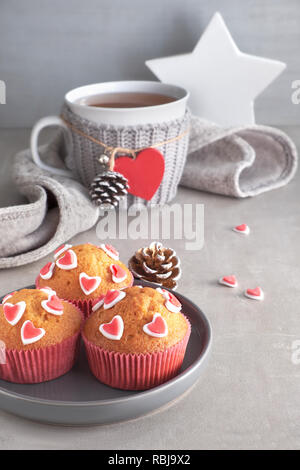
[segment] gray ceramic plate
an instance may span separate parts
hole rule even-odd
[[[155,411],[174,401],[190,389],[200,376],[207,358],[211,343],[211,329],[208,320],[199,308],[184,296],[176,293],[183,306],[182,310],[189,319],[192,326],[192,331],[184,361],[180,374],[173,379],[155,388],[145,391],[124,391],[111,388],[102,384],[96,380],[89,370],[83,346],[82,348],[79,361],[69,373],[55,380],[39,384],[15,384],[0,380],[0,408],[6,411],[29,419],[47,423],[67,425],[86,425],[111,423],[134,419]]]

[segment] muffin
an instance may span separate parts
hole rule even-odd
[[[49,262],[41,269],[36,281],[36,287],[43,287],[47,286],[55,290],[59,297],[68,300],[72,302],[80,308],[86,317],[90,315],[93,304],[111,289],[122,289],[132,285],[133,281],[133,277],[131,273],[125,265],[119,261],[119,254],[111,245],[105,244],[98,246],[88,243],[75,246],[67,244],[61,246],[54,253],[54,260]]]
[[[79,309],[69,302],[60,300],[51,289],[24,289],[5,296],[0,307],[0,336],[1,344],[5,346],[5,359],[4,364],[0,364],[0,378],[11,382],[22,383],[36,383],[51,380],[64,374],[70,370],[74,364],[77,357],[81,327],[83,316]]]
[[[107,293],[102,302],[85,323],[82,334],[86,349],[89,365],[92,372],[99,381],[116,388],[132,390],[141,390],[151,388],[168,380],[177,374],[182,364],[190,334],[190,325],[187,319],[181,312],[181,305],[177,298],[167,290],[147,287],[133,286],[122,291],[112,290]]]

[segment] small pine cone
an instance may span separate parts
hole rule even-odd
[[[129,259],[129,268],[135,277],[141,279],[154,283],[160,286],[176,290],[177,286],[177,280],[181,277],[180,261],[173,249],[164,247],[160,242],[152,242],[149,247],[141,248]]]
[[[117,172],[111,171],[105,171],[105,172],[95,177],[90,186],[90,195],[92,200],[95,204],[104,208],[115,208],[119,205],[120,199],[127,195],[128,191],[128,182],[126,178],[121,174]]]

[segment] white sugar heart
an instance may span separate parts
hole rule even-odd
[[[41,303],[43,309],[52,314],[55,315],[59,316],[63,314],[63,305],[60,299],[54,294],[50,294],[47,300],[43,300]]]
[[[124,298],[125,298],[126,294],[124,291],[114,290],[109,290],[105,296],[104,301],[104,309],[109,309],[111,308]]]
[[[163,318],[159,313],[155,313],[151,322],[144,325],[143,327],[143,331],[147,334],[154,337],[161,338],[167,336],[168,332],[168,329],[166,321]]]
[[[47,296],[52,295],[56,295],[56,291],[55,291],[49,287],[45,286],[45,287],[38,288],[39,291],[41,291],[47,295]]]
[[[250,233],[250,229],[248,225],[246,224],[242,224],[240,225],[239,225],[233,228],[233,232],[234,231],[237,233],[239,233],[243,235],[248,235]]]
[[[77,267],[77,258],[76,253],[72,250],[70,249],[65,252],[65,253],[62,257],[56,260],[56,265],[61,269],[65,270],[69,270],[73,269]]]
[[[165,306],[170,312],[175,313],[179,313],[181,310],[182,306],[178,299],[170,292],[168,290],[158,287],[160,288],[156,288],[157,291],[161,293],[166,300],[165,305]]]
[[[122,282],[127,278],[127,274],[125,270],[120,266],[115,264],[111,264],[113,265],[110,265],[110,270],[112,274],[112,278],[113,282],[117,283],[121,283]]]
[[[119,254],[117,250],[112,246],[108,244],[101,244],[100,247],[105,253],[113,259],[118,261],[119,259]]]
[[[228,287],[233,288],[237,287],[238,285],[238,283],[236,277],[233,275],[229,275],[231,276],[225,276],[219,279],[219,283]]]
[[[54,253],[54,257],[55,259],[57,258],[63,253],[69,249],[73,247],[72,246],[71,244],[64,244],[62,245],[56,249]]]
[[[79,278],[80,285],[83,292],[87,295],[88,295],[95,291],[99,286],[101,281],[101,277],[97,276],[90,276],[83,272],[84,273],[80,273]]]
[[[106,338],[114,340],[120,340],[123,334],[124,328],[124,323],[122,318],[119,314],[113,317],[113,319],[108,323],[104,323],[100,325],[99,330]]]
[[[3,312],[6,319],[12,326],[15,326],[19,321],[22,317],[26,309],[26,303],[25,301],[21,301],[13,305],[12,303],[6,302],[3,306]]]
[[[104,294],[102,295],[97,299],[95,301],[92,307],[92,310],[93,312],[99,309],[104,303],[105,294],[104,296]]]
[[[244,293],[245,296],[253,300],[257,300],[261,301],[264,300],[264,294],[263,290],[259,287],[257,287],[253,289],[248,288]]]
[[[33,343],[38,341],[44,336],[46,332],[43,328],[35,328],[33,324],[30,320],[26,320],[22,326],[21,331],[21,339],[24,345],[32,344]]]
[[[53,262],[48,262],[40,271],[40,277],[45,280],[47,280],[51,278],[53,274],[54,266],[55,268],[55,263]]]

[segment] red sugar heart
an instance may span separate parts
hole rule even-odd
[[[122,337],[124,328],[124,324],[121,316],[119,315],[115,315],[117,316],[114,316],[110,323],[105,323],[101,325],[100,325],[99,329],[102,334],[109,339],[118,340]]]
[[[106,254],[110,255],[109,256],[115,260],[118,260],[119,258],[119,253],[112,245],[106,244],[102,244],[101,243],[100,248],[107,253]]]
[[[96,290],[100,284],[101,280],[102,279],[98,276],[89,276],[85,273],[81,273],[79,277],[80,286],[85,294],[88,295]]]
[[[47,302],[48,306],[52,309],[57,310],[61,310],[63,309],[63,305],[60,299],[55,295],[53,295]]]
[[[110,304],[113,301],[119,296],[120,292],[121,291],[115,290],[111,290],[109,291],[108,291],[104,299],[104,303],[106,304]]]
[[[63,256],[56,261],[57,266],[63,269],[72,269],[76,267],[77,267],[77,257],[74,251],[72,250],[68,250]]]
[[[52,277],[54,266],[55,266],[53,262],[48,262],[40,271],[40,276],[44,279],[50,279]]]
[[[36,328],[30,320],[26,320],[22,326],[21,331],[21,338],[24,345],[33,343],[37,341],[43,337],[46,331],[42,328]]]
[[[72,245],[68,244],[63,244],[57,248],[54,252],[54,258],[56,258],[65,251],[72,247]]]
[[[228,287],[234,288],[238,285],[236,277],[233,275],[228,275],[230,276],[225,276],[219,279],[219,283]]]
[[[255,296],[259,296],[261,295],[261,291],[259,287],[257,287],[253,289],[247,289],[247,293],[250,295]]]
[[[52,296],[51,294],[47,300],[43,300],[41,303],[42,306],[46,311],[55,315],[62,315],[63,313],[63,305],[60,299],[54,294]]]
[[[242,224],[240,225],[239,225],[233,228],[234,231],[245,235],[249,234],[250,232],[249,226],[246,224]]]
[[[245,296],[251,299],[256,300],[263,300],[264,298],[264,293],[260,287],[257,287],[253,289],[247,289],[244,293]]]
[[[112,307],[126,296],[126,293],[123,291],[115,290],[111,290],[107,292],[104,299],[104,309],[108,309]]]
[[[167,335],[168,331],[167,325],[165,321],[159,313],[156,313],[153,318],[152,322],[145,324],[143,328],[144,332],[151,336],[158,337],[163,337]]]
[[[236,277],[233,275],[229,276],[225,276],[223,277],[223,281],[227,282],[226,283],[234,285],[236,282]]]
[[[3,312],[6,319],[12,326],[16,325],[23,315],[25,311],[26,307],[26,302],[22,301],[15,304],[5,303],[3,306]]]
[[[119,172],[127,178],[129,185],[129,193],[147,200],[150,200],[156,192],[160,185],[164,174],[165,165],[164,158],[161,152],[156,149],[148,148],[139,153],[135,159],[127,156],[121,156],[115,160],[114,171]]]
[[[104,294],[102,295],[101,295],[96,299],[93,301],[92,306],[92,310],[93,312],[97,310],[103,305],[105,296]]]
[[[182,308],[180,307],[182,306],[181,303],[179,301],[172,293],[168,292],[169,298],[169,300],[174,306]]]
[[[115,264],[114,264],[110,266],[110,269],[112,273],[112,277],[114,282],[118,283],[123,281],[126,279],[127,275],[126,271],[120,266]]]

